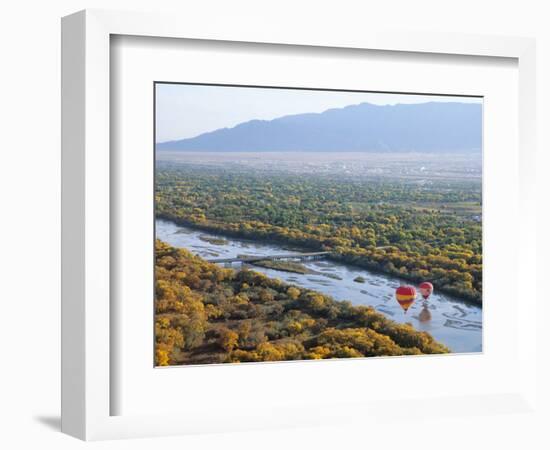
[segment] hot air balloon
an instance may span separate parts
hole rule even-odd
[[[432,293],[434,289],[432,284],[429,282],[422,282],[419,286],[419,290],[424,300],[428,299]]]
[[[395,293],[397,301],[405,312],[406,313],[407,311],[414,302],[416,298],[416,289],[412,286],[408,285],[404,285],[397,288]]]

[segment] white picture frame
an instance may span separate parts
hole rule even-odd
[[[338,49],[362,49],[420,54],[439,54],[509,58],[517,60],[519,81],[519,157],[518,212],[521,216],[519,238],[514,244],[517,257],[517,284],[521,283],[525,301],[533,311],[536,307],[535,287],[526,282],[535,265],[535,197],[530,176],[535,170],[535,44],[532,39],[431,33],[423,34],[378,30],[342,33],[335,35],[313,35],[303,30],[283,30],[257,22],[238,27],[221,22],[210,27],[193,21],[192,17],[176,17],[168,15],[88,10],[65,17],[62,23],[62,108],[62,173],[62,430],[66,433],[87,440],[155,436],[214,431],[229,431],[264,428],[270,418],[270,426],[279,427],[348,420],[352,417],[369,417],[389,411],[383,404],[347,401],[323,409],[320,404],[279,405],[276,421],[268,410],[239,413],[224,421],[226,411],[208,416],[190,413],[113,415],[111,401],[114,388],[110,370],[112,364],[111,339],[115,325],[111,320],[110,298],[112,294],[111,262],[111,185],[116,174],[111,171],[110,150],[111,141],[110,122],[110,40],[112,35],[175,38],[252,43],[279,44]],[[442,397],[426,399],[427,404],[437,407],[441,415],[498,412],[504,403],[517,413],[534,407],[536,395],[536,331],[528,317],[518,310],[517,318],[519,357],[519,377],[511,390],[485,396],[481,393],[461,398]],[[418,406],[410,404],[410,411],[418,410]]]

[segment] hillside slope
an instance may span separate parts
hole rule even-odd
[[[158,150],[183,151],[329,151],[400,152],[479,152],[481,148],[482,126],[482,104],[447,102],[429,102],[420,104],[375,105],[367,103],[328,110],[322,113],[310,113],[286,116],[271,120],[254,120],[242,123],[234,127],[215,130],[192,138],[161,143],[156,146]]]

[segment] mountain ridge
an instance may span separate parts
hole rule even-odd
[[[210,131],[191,138],[156,143],[156,150],[185,151],[242,152],[297,151],[417,152],[477,152],[481,150],[482,132],[482,104],[454,102],[427,102],[417,104],[375,105],[368,102],[337,108],[332,108],[320,113],[307,113],[287,115],[270,120],[253,119],[233,126]]]

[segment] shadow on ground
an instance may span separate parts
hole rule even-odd
[[[43,425],[48,428],[55,431],[61,431],[61,418],[58,416],[37,416],[33,418],[35,419],[35,420]]]

